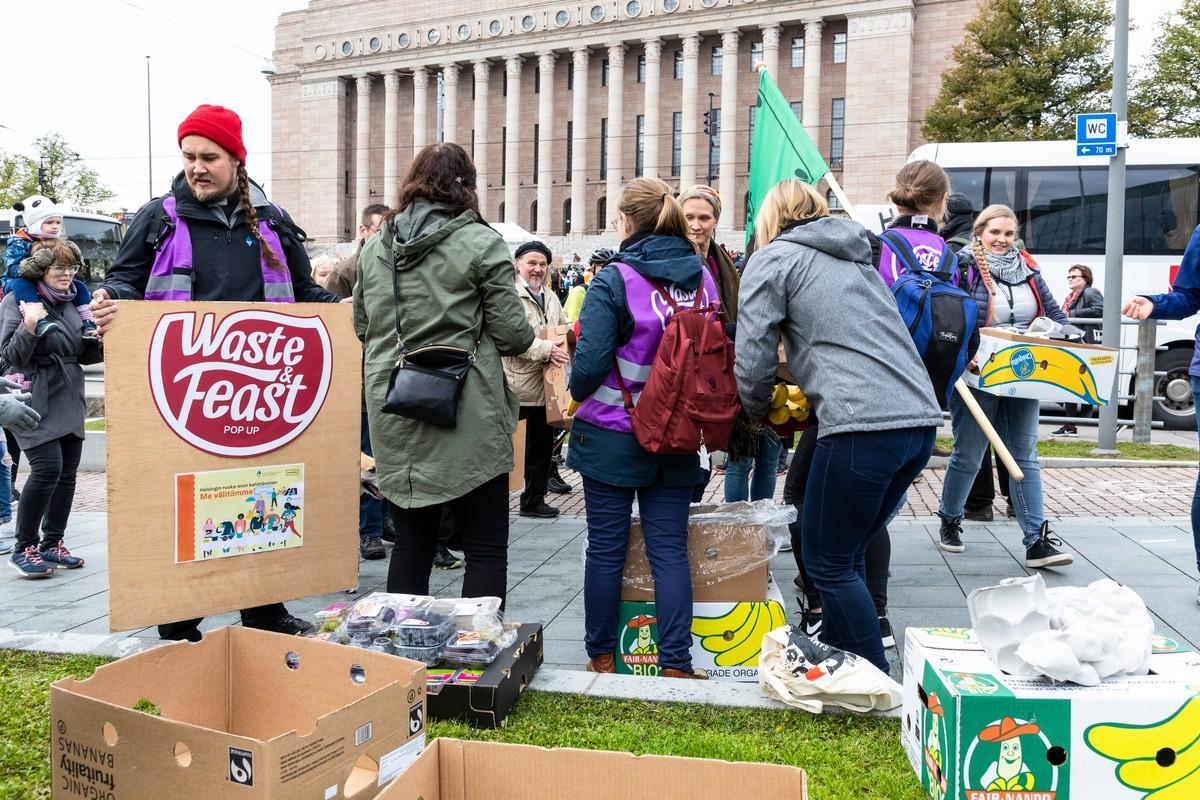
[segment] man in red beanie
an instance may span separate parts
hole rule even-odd
[[[118,310],[113,299],[236,301],[243,302],[339,302],[339,298],[313,283],[309,260],[303,246],[305,234],[282,208],[271,203],[261,188],[248,178],[241,122],[238,114],[221,106],[201,105],[180,124],[177,133],[184,168],[174,179],[169,193],[144,205],[133,219],[117,256],[107,272],[104,284],[93,293],[93,312],[102,333]],[[281,602],[241,611],[244,626],[291,634],[302,634],[313,630],[309,622],[291,616]],[[199,641],[198,619],[158,626],[162,638]]]

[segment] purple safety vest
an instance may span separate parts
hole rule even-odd
[[[942,254],[946,244],[944,239],[935,233],[916,228],[897,227],[888,229],[898,233],[908,241],[922,267],[930,271],[936,271],[941,263]],[[905,265],[886,243],[881,240],[881,256],[877,269],[889,289],[900,276],[908,271]],[[951,277],[951,282],[957,285],[957,275]]]
[[[632,396],[635,406],[647,380],[668,320],[674,313],[669,302],[664,299],[654,285],[631,267],[622,263],[612,263],[611,267],[616,268],[623,278],[627,304],[633,319],[634,329],[629,341],[615,351],[615,360],[621,376]],[[626,409],[615,370],[611,370],[602,385],[579,405],[575,417],[601,428],[632,434],[630,414]],[[719,308],[720,301],[716,285],[708,271],[704,268],[701,289],[704,293],[702,304]],[[669,284],[673,298],[681,308],[691,308],[695,302],[696,291],[688,292]]]
[[[144,294],[144,299],[160,301],[188,301],[192,300],[193,270],[193,252],[189,229],[185,219],[178,214],[175,197],[168,195],[162,201],[163,211],[172,228],[159,243]],[[266,220],[259,219],[258,228],[268,246],[284,261],[285,270],[275,270],[264,258],[260,259],[264,288],[264,301],[270,302],[294,303],[294,293],[284,251],[279,236]]]

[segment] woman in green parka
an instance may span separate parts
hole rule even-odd
[[[428,146],[417,155],[400,189],[398,210],[388,215],[381,230],[360,253],[360,275],[353,293],[355,329],[364,346],[364,380],[369,426],[381,491],[390,502],[395,535],[387,585],[388,592],[427,594],[443,507],[450,506],[460,523],[466,562],[462,596],[505,596],[509,516],[507,476],[513,465],[512,436],[517,424],[518,402],[505,383],[500,357],[526,353],[535,338],[516,293],[512,258],[501,236],[484,222],[478,210],[475,169],[467,153],[455,143]],[[397,314],[406,349],[435,344],[478,349],[464,385],[454,430],[382,412],[390,376],[399,355],[396,332]],[[393,291],[393,269],[398,287]]]

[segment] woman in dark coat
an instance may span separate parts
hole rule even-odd
[[[83,322],[72,302],[74,294],[73,280],[82,262],[78,246],[62,239],[36,244],[30,257],[22,263],[22,276],[36,281],[41,303],[27,303],[21,308],[15,295],[8,295],[0,305],[0,355],[13,371],[24,373],[31,385],[32,407],[42,418],[33,432],[15,432],[30,469],[18,509],[15,548],[8,564],[24,578],[50,577],[56,568],[73,569],[82,567],[85,561],[69,552],[63,542],[75,491],[77,471],[84,439],[85,393],[82,365],[103,360],[99,341],[82,336]],[[37,336],[35,331],[41,319],[56,321],[58,328]]]
[[[1074,264],[1068,270],[1068,286],[1070,290],[1062,305],[1063,312],[1070,318],[1102,318],[1104,305],[1103,293],[1093,286],[1093,274],[1090,268],[1081,264]],[[1065,415],[1080,418],[1088,418],[1094,414],[1096,407],[1079,404],[1065,404]],[[1078,326],[1085,332],[1085,341],[1099,344],[1100,324],[1082,324]],[[1068,422],[1050,434],[1056,437],[1078,437],[1077,426]]]

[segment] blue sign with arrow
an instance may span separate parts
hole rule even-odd
[[[1097,113],[1076,115],[1076,142],[1077,156],[1112,156],[1116,154],[1117,144],[1117,115],[1113,113]]]

